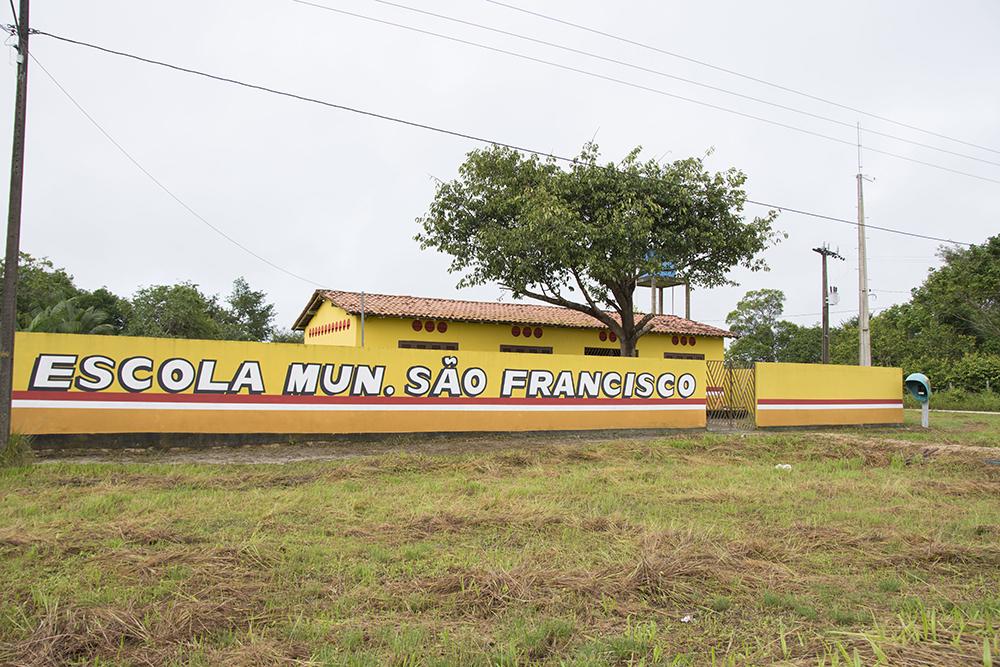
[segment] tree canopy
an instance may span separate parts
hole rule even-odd
[[[36,332],[65,333],[102,335],[116,333],[115,327],[109,323],[107,313],[93,306],[84,307],[80,305],[81,297],[77,296],[60,301],[54,305],[41,309],[24,330]]]
[[[913,289],[911,301],[889,307],[875,314],[871,320],[873,364],[900,367],[906,372],[925,372],[937,386],[951,386],[972,391],[1000,389],[1000,333],[995,329],[1000,323],[1000,235],[970,248],[944,248],[939,252],[943,265],[930,271],[921,285]],[[821,337],[820,326],[802,326],[781,319],[784,294],[779,290],[757,290],[748,292],[727,319],[729,326],[741,337],[729,345],[726,358],[748,361],[814,362],[819,360]],[[857,317],[831,328],[831,362],[837,364],[856,364],[858,360],[858,336]]]
[[[227,307],[222,314],[222,318],[226,332],[225,338],[235,340],[260,341],[272,339],[275,333],[274,322],[275,316],[274,305],[267,302],[266,292],[252,290],[246,280],[241,277],[234,280],[232,292],[226,299]]]
[[[26,328],[40,311],[54,306],[62,301],[79,295],[81,291],[74,285],[73,277],[62,268],[58,268],[47,258],[38,258],[21,251],[18,268],[17,305],[17,327]],[[0,268],[4,261],[0,258]]]
[[[1000,354],[1000,236],[995,236],[983,244],[966,248],[944,247],[938,253],[944,262],[942,266],[932,271],[925,282],[914,292],[913,303],[933,313],[938,322],[951,327],[958,333],[975,338],[977,347],[988,353]]]
[[[743,362],[772,361],[807,363],[818,362],[820,354],[820,330],[814,327],[802,327],[794,323],[779,319],[783,311],[785,296],[782,291],[773,288],[748,291],[726,318],[727,326],[739,337],[729,345],[727,358]]]
[[[224,298],[203,293],[198,286],[189,282],[140,288],[131,299],[118,296],[105,287],[90,291],[76,286],[72,275],[46,258],[37,258],[22,252],[20,257],[17,308],[17,326],[22,330],[41,332],[114,334],[143,336],[261,341],[276,340],[301,342],[301,333],[276,331],[274,326],[275,310],[264,291],[253,290],[242,276],[234,281],[231,293]]]
[[[132,313],[127,333],[133,335],[164,337],[261,341],[271,340],[274,330],[274,306],[266,301],[266,293],[252,289],[244,278],[236,278],[231,294],[221,304],[218,296],[204,294],[197,285],[190,283],[151,286],[138,290],[132,302]]]
[[[777,239],[771,227],[776,213],[746,221],[743,215],[745,174],[734,169],[712,174],[697,157],[664,164],[640,160],[638,147],[618,163],[600,164],[598,146],[589,143],[567,171],[554,162],[502,147],[471,151],[455,180],[440,184],[427,214],[418,221],[423,229],[416,237],[423,248],[433,248],[452,257],[450,271],[462,274],[459,286],[497,283],[518,299],[527,297],[586,313],[603,323],[619,337],[623,356],[633,356],[637,340],[652,328],[651,314],[636,313],[632,297],[638,280],[669,265],[694,286],[709,287],[731,283],[728,272],[737,265],[755,271],[767,268],[759,253]]]

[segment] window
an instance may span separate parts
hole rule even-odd
[[[437,350],[459,350],[458,343],[450,342],[424,341],[417,341],[399,340],[398,347],[402,349],[414,349]]]
[[[500,345],[499,352],[518,353],[541,354],[553,354],[553,348],[551,347],[516,345]]]
[[[667,352],[663,355],[665,359],[676,359],[699,360],[704,360],[706,355],[702,354],[682,353],[675,353]]]
[[[590,347],[584,347],[584,356],[598,356],[617,357],[621,356],[621,352],[620,348]]]

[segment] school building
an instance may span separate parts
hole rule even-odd
[[[620,356],[620,348],[615,334],[602,323],[587,314],[561,307],[523,303],[504,303],[375,294],[317,289],[295,323],[293,329],[304,331],[305,344],[356,347],[490,352],[521,354],[557,354],[591,356]],[[728,331],[673,315],[658,314],[654,316],[652,331],[638,340],[637,353],[640,358],[688,360],[723,360],[725,338],[734,336]]]

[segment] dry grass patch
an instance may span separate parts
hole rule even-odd
[[[134,585],[152,586],[163,579],[167,569],[182,566],[192,573],[172,593],[148,602],[127,601],[118,605],[86,606],[44,597],[21,600],[25,618],[34,619],[25,636],[6,647],[0,655],[8,664],[29,665],[57,665],[82,660],[119,661],[128,664],[165,664],[183,651],[197,646],[197,638],[229,632],[243,634],[249,629],[273,619],[274,613],[268,610],[267,583],[261,573],[247,566],[245,553],[229,549],[193,549],[175,547],[157,551],[122,549],[93,556],[91,560],[116,580]]]
[[[1000,473],[975,453],[925,456],[926,443],[899,445],[889,432],[691,436],[514,447],[443,454],[395,454],[286,465],[45,465],[0,473],[0,660],[15,664],[416,664],[753,665],[765,664],[854,665],[854,653],[863,664],[982,664],[983,642],[1000,642],[1000,550],[995,539],[1000,521]],[[777,462],[793,463],[792,471],[775,471]]]

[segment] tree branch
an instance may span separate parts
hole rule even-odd
[[[653,321],[655,317],[654,313],[648,313],[641,318],[635,325],[636,333],[636,339],[652,330],[654,323]]]
[[[586,299],[591,308],[598,311],[599,309],[585,287],[576,268],[574,266],[571,270],[573,276],[581,292]]]
[[[607,326],[613,331],[620,332],[621,330],[620,324],[604,311],[598,308],[570,301],[558,295],[549,296],[543,293],[525,289],[519,291],[527,296],[549,304],[563,307],[592,316],[593,317]]]

